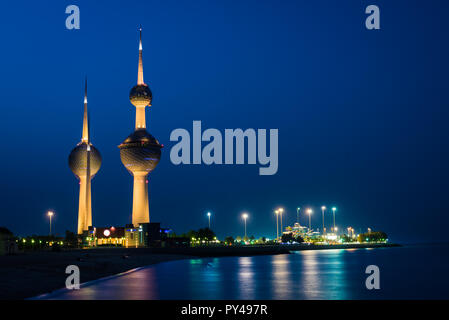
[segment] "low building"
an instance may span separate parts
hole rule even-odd
[[[7,228],[1,227],[0,228],[0,256],[3,255],[13,254],[17,252],[17,244],[14,238],[14,235]]]
[[[82,242],[84,247],[107,246],[137,247],[159,247],[164,245],[170,229],[164,229],[160,227],[160,223],[144,223],[136,227],[131,224],[127,225],[124,227],[91,227],[83,233]],[[178,239],[178,243],[185,242],[185,240]],[[170,243],[174,243],[177,241],[170,241]]]

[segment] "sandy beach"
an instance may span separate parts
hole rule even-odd
[[[127,271],[139,267],[167,261],[190,258],[186,255],[166,254],[155,254],[137,249],[114,248],[110,249],[76,250],[56,252],[31,252],[8,256],[0,256],[0,300],[23,299],[32,297],[65,287],[65,280],[67,276],[64,271],[68,265],[77,265],[80,269],[81,283]]]

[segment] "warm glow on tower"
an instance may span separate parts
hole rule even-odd
[[[84,101],[84,105],[83,126],[81,142],[72,150],[69,156],[69,166],[74,174],[80,181],[79,203],[78,216],[78,226],[77,230],[78,234],[82,234],[90,226],[92,226],[91,191],[91,180],[95,174],[99,171],[101,164],[101,156],[98,150],[91,144],[90,139],[89,124],[87,104],[87,80],[86,78]]]
[[[143,76],[142,45],[142,27],[139,30],[139,48],[138,79],[137,84],[131,90],[129,95],[130,101],[136,108],[136,112],[135,131],[119,145],[121,161],[125,167],[134,177],[133,192],[132,224],[136,226],[141,223],[146,223],[150,222],[147,179],[148,174],[156,167],[160,159],[162,146],[159,143],[151,134],[146,131],[145,107],[151,106],[152,98],[152,93],[149,87],[144,83]]]

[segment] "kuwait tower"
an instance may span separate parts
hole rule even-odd
[[[90,136],[87,103],[87,80],[86,78],[84,101],[84,111],[83,122],[82,139],[72,151],[69,156],[69,166],[72,171],[79,180],[80,189],[79,194],[78,225],[78,234],[82,234],[90,226],[92,226],[91,189],[91,180],[99,170],[101,165],[101,156],[98,150],[90,143]]]
[[[152,93],[148,85],[144,83],[143,72],[142,49],[142,28],[140,28],[139,51],[138,71],[137,84],[131,90],[129,96],[130,101],[135,107],[136,111],[135,128],[134,132],[130,135],[119,145],[121,161],[125,167],[133,177],[133,195],[132,224],[137,227],[141,223],[149,223],[150,219],[149,210],[147,178],[148,174],[156,167],[160,159],[162,147],[156,139],[146,130],[145,109],[147,106],[151,106],[152,98]]]

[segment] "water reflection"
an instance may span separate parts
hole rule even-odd
[[[302,288],[306,299],[346,299],[347,290],[345,290],[345,275],[344,250],[340,249],[335,250],[317,251],[301,251],[297,254],[302,257],[303,265],[303,277],[301,277],[300,287]]]
[[[237,269],[238,280],[237,285],[238,283],[238,299],[243,299],[247,300],[251,299],[255,299],[255,289],[253,263],[253,257],[238,257],[238,271]]]
[[[440,255],[443,250],[430,251],[426,248],[400,249],[393,248],[376,250],[344,250],[300,251],[295,254],[285,255],[182,260],[163,263],[107,280],[94,283],[79,290],[60,293],[47,297],[53,299],[373,299],[430,297],[443,298],[448,297],[449,278],[446,271],[449,266],[449,257]],[[380,290],[367,291],[364,282],[366,265],[375,263],[382,267],[382,277],[387,285]],[[423,266],[409,263],[416,256],[421,256],[427,267],[432,266],[432,276],[422,277],[411,283],[410,278],[422,271]]]
[[[291,299],[290,295],[292,283],[291,279],[289,278],[291,274],[289,268],[290,264],[289,263],[288,254],[284,254],[282,255],[278,255],[272,256],[271,260],[272,268],[272,282],[271,286],[273,290],[274,299]]]

